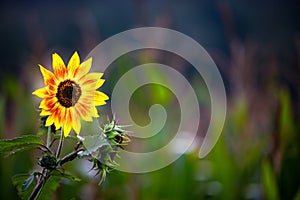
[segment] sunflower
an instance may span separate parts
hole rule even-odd
[[[103,73],[88,73],[92,65],[92,57],[80,64],[80,59],[77,52],[75,52],[66,67],[61,57],[55,53],[52,56],[52,65],[54,73],[39,65],[42,74],[44,79],[44,83],[45,87],[38,89],[31,94],[33,94],[43,99],[38,107],[42,109],[40,116],[48,116],[46,122],[45,126],[50,126],[54,124],[57,130],[63,126],[64,136],[67,137],[72,129],[78,134],[80,133],[81,125],[81,119],[87,121],[92,121],[92,117],[99,117],[98,112],[95,106],[100,106],[106,104],[105,101],[109,99],[107,95],[102,92],[95,90],[103,85],[104,81],[101,77],[103,76]]]

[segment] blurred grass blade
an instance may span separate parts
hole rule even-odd
[[[278,188],[277,187],[276,177],[272,168],[270,162],[269,162],[265,160],[262,164],[262,181],[264,194],[266,199],[279,200]]]
[[[300,186],[297,193],[295,196],[294,200],[300,200]]]
[[[291,101],[289,93],[285,90],[282,90],[280,94],[280,101],[281,109],[280,116],[279,125],[280,141],[281,139],[282,143],[286,143],[291,140],[293,140],[294,128],[295,123],[294,120],[292,109]]]

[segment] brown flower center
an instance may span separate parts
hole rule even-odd
[[[58,97],[58,102],[63,106],[67,108],[68,108],[76,104],[80,97],[82,92],[80,87],[78,84],[71,80],[65,80],[59,84],[56,95],[57,99]]]

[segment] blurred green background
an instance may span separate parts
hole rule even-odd
[[[1,67],[0,76],[0,138],[12,138],[19,135],[37,133],[39,125],[37,108],[39,100],[30,93],[43,85],[37,63],[50,68],[51,64],[51,53],[58,52],[66,62],[76,49],[83,59],[97,44],[115,34],[135,27],[152,26],[166,27],[182,32],[199,42],[209,53],[217,65],[223,77],[226,89],[228,104],[227,116],[222,135],[211,153],[203,159],[199,159],[198,154],[199,146],[196,146],[171,165],[154,172],[142,174],[132,174],[115,171],[109,175],[103,185],[98,186],[96,181],[82,172],[79,161],[65,167],[83,179],[81,183],[63,182],[52,199],[166,199],[300,199],[300,138],[299,133],[300,101],[300,32],[299,1],[240,1],[236,0],[172,1],[145,0],[121,1],[48,1],[7,1],[1,1],[0,14]],[[134,66],[151,61],[163,63],[173,67],[182,73],[190,82],[196,91],[200,102],[201,118],[198,136],[201,138],[207,129],[210,115],[210,103],[201,76],[183,60],[166,52],[148,50],[131,53],[116,60],[105,74],[106,83],[102,89],[110,96],[114,85],[119,77]],[[157,85],[148,85],[136,91],[131,102],[131,114],[138,124],[144,124],[148,122],[147,114],[149,106],[155,103],[161,103],[166,108],[170,117],[167,124],[152,142],[155,148],[159,148],[171,138],[165,134],[173,131],[178,110],[171,110],[178,105],[174,96],[168,89]],[[17,199],[17,193],[11,182],[11,177],[18,173],[26,173],[34,169],[39,153],[34,151],[0,159],[0,199]],[[104,115],[109,114],[109,104],[103,110]],[[153,72],[148,76],[161,76]],[[140,141],[133,139],[133,145]]]

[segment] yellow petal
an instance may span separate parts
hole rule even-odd
[[[63,129],[64,133],[64,137],[67,137],[69,134],[71,130],[71,125],[68,123],[66,123],[64,127],[64,131]]]
[[[49,96],[55,96],[56,95],[58,86],[56,85],[47,85],[46,87],[49,94]]]
[[[47,116],[51,114],[52,113],[48,110],[42,110],[40,114],[40,116]]]
[[[31,93],[41,98],[45,98],[49,96],[46,88],[44,87],[45,88],[40,88],[36,90],[33,92]]]
[[[47,110],[54,110],[55,107],[56,109],[58,105],[55,105],[59,102],[57,102],[57,98],[55,97],[53,98],[46,98],[41,101],[39,108],[41,108]]]
[[[95,106],[100,106],[106,104],[105,100],[108,100],[109,98],[107,95],[99,91],[95,91],[95,93],[94,102]]]
[[[104,79],[99,79],[96,86],[96,89],[102,86],[105,81]]]
[[[52,85],[56,85],[57,80],[53,73],[45,68],[41,65],[39,65],[40,69],[41,72],[44,78],[44,84],[47,85],[51,84]]]
[[[95,118],[99,117],[98,111],[95,106],[94,108],[93,106],[93,117],[97,117]]]
[[[75,108],[75,112],[84,120],[86,121],[90,121],[91,122],[92,120],[92,116],[90,115],[92,115],[90,107],[92,105],[86,105],[82,103],[78,102],[77,102],[74,108]]]
[[[89,59],[80,64],[78,71],[78,73],[76,75],[77,78],[79,79],[83,76],[87,74],[89,72],[92,65],[92,58],[89,58]]]
[[[56,53],[55,52],[52,56],[52,64],[55,76],[60,80],[63,79],[65,79],[66,73],[67,75],[67,70],[63,61],[61,57]]]
[[[66,138],[69,134],[71,130],[72,126],[72,116],[69,109],[70,109],[69,107],[66,111],[66,120],[63,126],[64,135]]]
[[[66,116],[66,108],[61,106],[58,106],[56,110],[53,112],[55,113],[54,122],[56,129],[59,129],[62,125],[64,121],[64,117]]]
[[[42,108],[47,109],[46,102],[46,101],[47,100],[43,99],[40,104],[39,107],[40,108],[41,108],[44,109]]]
[[[79,69],[80,63],[80,58],[77,52],[75,51],[67,65],[69,78],[73,79],[74,78],[76,74]]]
[[[51,126],[54,122],[54,115],[52,114],[53,115],[49,115],[46,121],[45,127],[46,126]]]
[[[81,87],[85,88],[96,89],[97,84],[100,78],[103,74],[104,73],[91,73],[84,75],[78,82]]]
[[[80,119],[77,113],[75,112],[72,113],[73,117],[73,121],[72,126],[76,134],[79,134],[80,133],[81,125]]]

